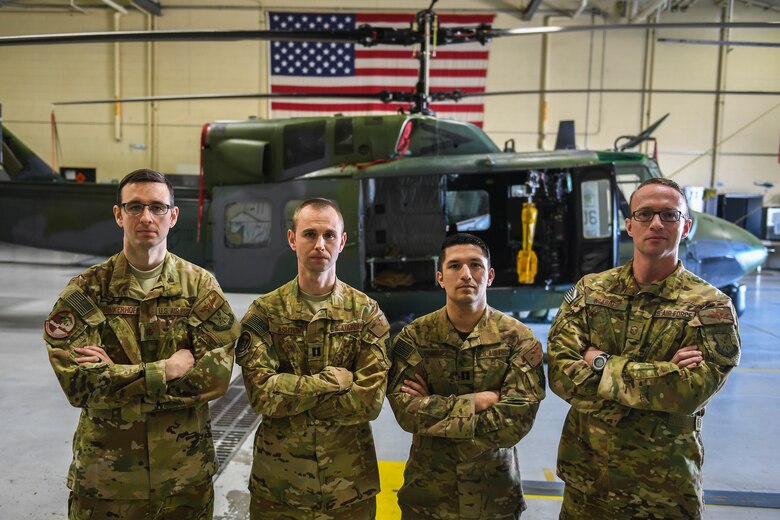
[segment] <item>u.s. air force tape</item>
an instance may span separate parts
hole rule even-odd
[[[256,315],[252,314],[247,318],[243,321],[243,324],[259,335],[267,333],[269,329],[266,322]]]
[[[572,302],[579,296],[576,286],[572,286],[567,292],[564,297],[564,301],[571,306]]]

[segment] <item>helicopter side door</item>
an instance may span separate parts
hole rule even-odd
[[[358,226],[359,186],[355,180],[348,179],[312,179],[252,185],[215,187],[212,205],[212,233],[214,272],[224,289],[266,293],[289,281],[297,275],[297,263],[295,255],[288,244],[287,231],[291,226],[293,212],[300,203],[309,198],[323,197],[336,201],[344,218],[347,243],[338,260],[338,277],[354,287],[361,287],[362,278],[359,248],[360,239]]]
[[[575,221],[576,231],[574,235],[575,249],[574,261],[575,280],[586,274],[610,269],[618,264],[618,216],[617,191],[614,180],[614,174],[608,165],[579,169],[574,178]]]

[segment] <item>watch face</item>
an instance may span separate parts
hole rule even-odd
[[[607,359],[601,355],[600,355],[593,359],[593,368],[598,371],[602,371],[606,365]]]

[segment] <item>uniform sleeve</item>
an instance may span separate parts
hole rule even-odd
[[[581,279],[567,294],[550,328],[547,347],[548,357],[549,385],[553,392],[576,407],[581,403],[598,399],[598,391],[599,377],[584,359],[582,354],[590,345],[590,335],[584,303],[584,285]]]
[[[681,347],[697,345],[702,352],[704,361],[694,368],[680,368],[670,361],[636,362],[621,356],[613,356],[608,360],[598,387],[598,394],[605,399],[610,399],[630,408],[690,415],[700,410],[722,386],[730,370],[738,364],[740,353],[738,326],[734,310],[729,301],[701,309],[686,327]]]
[[[181,377],[168,383],[166,393],[159,398],[156,408],[168,410],[190,406],[215,399],[225,394],[231,379],[234,355],[234,345],[239,333],[239,325],[217,282],[210,276],[199,290],[198,298],[186,323],[187,332],[178,348],[189,348],[193,353],[195,360],[194,367]]]
[[[545,396],[545,380],[543,366],[543,354],[541,344],[529,329],[519,338],[511,356],[509,370],[501,386],[499,403],[477,414],[476,439],[482,441],[491,447],[510,448],[521,440],[531,429],[541,401]]]
[[[423,397],[413,397],[401,391],[404,379],[414,379],[414,375],[417,371],[427,380],[426,375],[418,367],[422,359],[417,347],[417,341],[408,325],[395,338],[391,351],[392,362],[388,392],[388,399],[399,424],[405,431],[415,434],[456,439],[474,439],[478,417],[475,411],[473,394],[444,396],[435,394]]]
[[[254,410],[263,415],[277,418],[297,415],[307,411],[319,403],[323,398],[333,394],[346,392],[351,386],[353,381],[353,373],[344,368],[326,366],[323,371],[315,375],[298,375],[290,373],[279,372],[280,364],[268,327],[268,313],[264,307],[256,303],[251,306],[241,323],[241,335],[238,342],[236,353],[237,363],[242,366],[244,381],[249,401]]]
[[[130,406],[138,407],[156,385],[147,381],[147,373],[150,381],[159,379],[156,366],[148,367],[144,364],[128,365],[97,363],[78,364],[74,359],[82,356],[75,352],[75,348],[93,345],[102,346],[100,331],[106,324],[106,318],[76,282],[72,282],[63,292],[44,325],[44,338],[50,361],[56,376],[71,406],[82,408],[109,409]]]
[[[332,395],[313,408],[309,412],[315,419],[328,420],[341,425],[359,424],[376,419],[380,413],[385,396],[389,363],[386,350],[390,327],[384,315],[375,303],[370,316],[362,330],[361,347],[357,358],[351,386],[347,392],[339,395]]]

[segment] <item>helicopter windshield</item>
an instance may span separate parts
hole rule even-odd
[[[411,125],[411,134],[408,144],[400,142],[397,151],[407,157],[455,155],[486,153],[496,153],[501,150],[477,126],[455,121],[430,118],[410,118],[405,125]],[[401,133],[402,139],[408,135],[409,129],[405,126]]]

